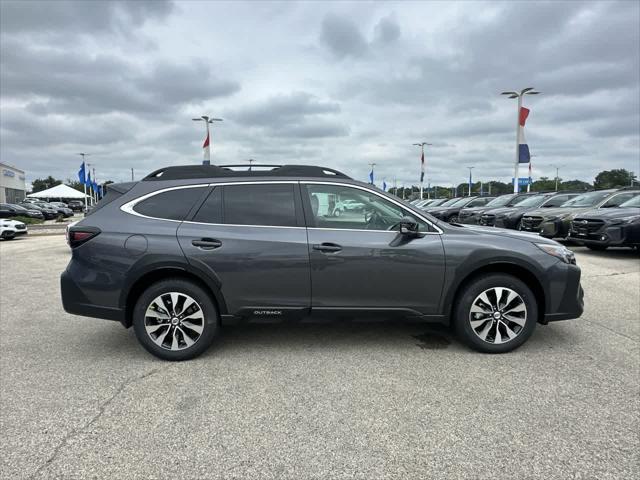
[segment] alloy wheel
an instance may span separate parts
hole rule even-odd
[[[148,306],[145,313],[144,326],[147,334],[155,344],[165,349],[174,351],[181,350],[193,346],[201,336],[204,329],[204,315],[201,307],[191,296],[178,292],[166,292],[155,298]]]
[[[491,344],[500,344],[508,342],[517,337],[524,329],[527,319],[527,310],[525,302],[519,294],[513,290],[505,287],[494,287],[481,292],[472,303],[469,315],[469,322],[474,333],[482,340]]]

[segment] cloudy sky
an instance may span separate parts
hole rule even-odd
[[[471,165],[477,178],[509,181],[513,172],[516,102],[500,96],[499,92],[533,86],[544,93],[524,99],[531,112],[527,125],[527,136],[533,157],[534,176],[555,176],[554,164],[561,165],[561,177],[591,181],[599,170],[617,168],[640,171],[640,4],[634,1],[570,2],[277,2],[137,1],[133,2],[29,1],[1,1],[0,160],[26,170],[28,180],[51,174],[62,179],[75,177],[80,161],[77,152],[90,152],[100,180],[128,180],[132,166],[139,177],[160,166],[201,162],[204,125],[190,120],[205,113],[225,119],[213,129],[213,163],[238,163],[254,157],[258,162],[320,164],[340,169],[364,181],[371,162],[376,162],[376,178],[416,184],[419,176],[419,151],[412,143],[425,140],[433,144],[427,152],[427,175],[432,182],[443,184],[463,182]]]

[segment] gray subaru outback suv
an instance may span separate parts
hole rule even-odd
[[[321,167],[287,165],[237,170],[237,166],[197,166],[167,167],[154,172],[138,182],[110,185],[106,196],[87,217],[69,229],[68,239],[73,255],[61,278],[62,302],[67,313],[120,321],[126,327],[132,326],[141,345],[154,355],[167,360],[185,360],[199,355],[209,347],[224,324],[257,319],[298,319],[322,315],[335,317],[358,316],[412,317],[442,324],[453,324],[464,343],[481,352],[502,353],[518,347],[530,337],[536,324],[579,317],[583,310],[583,294],[580,284],[580,270],[571,251],[556,242],[527,233],[461,225],[449,225],[371,185],[355,181],[335,170]],[[335,214],[336,206],[349,200],[364,207]]]

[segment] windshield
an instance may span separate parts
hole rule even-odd
[[[598,192],[591,192],[584,194],[578,196],[570,200],[562,205],[562,207],[588,207],[593,206],[611,194],[611,192],[605,192],[602,191]]]
[[[457,201],[450,206],[457,207],[463,206],[465,205],[474,199],[474,197],[466,197],[468,198],[463,198]]]
[[[520,201],[516,204],[519,207],[536,207],[542,204],[548,197],[549,196],[541,195],[537,195],[535,196],[531,196]]]
[[[450,206],[456,203],[461,199],[458,198],[452,198],[454,199],[450,199],[439,205],[443,207]]]
[[[638,195],[623,203],[618,207],[622,208],[635,207],[640,207],[640,195]]]
[[[514,197],[511,195],[502,195],[492,200],[486,204],[486,207],[499,207],[504,206]]]

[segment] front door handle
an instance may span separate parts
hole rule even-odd
[[[320,244],[315,244],[311,247],[315,250],[317,250],[323,252],[337,252],[342,250],[342,246],[332,243],[324,243]]]
[[[209,250],[221,247],[222,246],[222,242],[216,239],[206,238],[201,239],[193,240],[191,245],[204,249]]]

